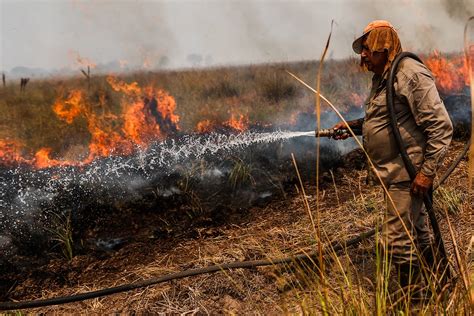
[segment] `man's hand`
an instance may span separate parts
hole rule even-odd
[[[346,129],[348,128],[346,124],[344,122],[340,122],[336,124],[332,127],[333,130]],[[345,133],[341,135],[338,135],[336,134],[332,137],[337,140],[342,140],[346,139],[351,136],[349,133]]]
[[[414,195],[422,197],[423,196],[430,190],[433,185],[433,183],[434,179],[423,174],[423,173],[419,172],[412,183],[411,188],[411,193]]]

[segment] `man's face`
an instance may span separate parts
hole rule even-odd
[[[361,57],[362,61],[366,66],[368,70],[380,75],[383,74],[386,63],[387,63],[388,57],[387,51],[381,52],[371,52],[368,47],[365,39],[362,45]]]

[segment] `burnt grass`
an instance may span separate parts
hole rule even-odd
[[[311,233],[311,229],[298,228],[309,224],[303,207],[300,195],[290,181],[285,187],[286,197],[278,195],[262,204],[240,209],[223,206],[219,214],[209,214],[187,219],[182,213],[176,217],[178,210],[173,211],[173,216],[165,218],[151,209],[142,213],[134,209],[103,217],[94,227],[87,230],[88,236],[103,236],[102,243],[83,241],[90,245],[86,252],[78,254],[70,261],[56,254],[47,261],[40,262],[30,256],[16,255],[16,261],[23,262],[22,266],[9,261],[8,273],[2,274],[2,299],[32,299],[41,295],[51,297],[71,294],[137,280],[136,270],[141,278],[153,277],[174,271],[214,264],[204,259],[210,255],[218,261],[251,260],[267,258],[267,251],[271,251],[270,257],[282,256],[268,245],[274,243],[285,252],[297,249],[307,243],[291,245],[285,239],[306,240]],[[101,299],[99,305],[91,301],[33,310],[35,312],[72,313],[78,309],[99,312],[111,311],[173,312],[173,308],[183,311],[205,304],[201,312],[221,313],[225,310],[249,314],[257,307],[251,304],[263,304],[256,311],[279,311],[278,307],[264,299],[261,295],[289,295],[294,287],[301,287],[296,279],[289,277],[286,272],[275,267],[264,270],[233,272],[236,276],[232,282],[223,274],[186,279],[140,292],[130,292]],[[322,173],[320,190],[327,192],[321,202],[330,207],[323,214],[323,220],[329,231],[335,240],[342,240],[371,228],[376,209],[360,208],[351,201],[358,186],[356,178],[366,175],[366,167],[362,152],[358,149],[343,156],[333,168],[336,183],[339,189],[338,199],[334,194],[332,179],[326,172]],[[373,242],[368,241],[350,251],[350,262],[367,278],[373,278]],[[470,237],[468,214],[453,215],[453,223],[461,242],[467,242]],[[459,170],[450,178],[449,185],[458,189],[464,185],[460,179],[466,170],[466,163],[462,162]],[[250,297],[234,287],[233,282],[255,288]],[[463,146],[463,142],[455,142],[448,158],[450,162]],[[280,286],[274,276],[283,273],[290,282]],[[366,199],[370,199],[374,189],[363,184],[362,188]],[[315,186],[305,179],[306,193],[313,192]],[[189,294],[194,287],[203,293],[194,299]],[[445,219],[441,216],[443,235],[448,236]],[[348,209],[335,206],[339,203],[348,204]],[[239,255],[242,246],[246,251]],[[169,306],[159,303],[169,301]],[[171,221],[164,226],[164,220]],[[315,249],[313,244],[307,250]],[[452,253],[451,244],[447,249]],[[218,215],[212,220],[211,215]]]
[[[6,193],[1,218],[4,256],[0,259],[1,297],[5,300],[14,284],[28,278],[41,279],[55,273],[58,282],[66,282],[60,272],[48,272],[48,265],[51,260],[62,260],[68,266],[68,258],[63,257],[64,240],[58,240],[58,232],[66,233],[65,224],[69,220],[73,256],[85,256],[99,260],[127,245],[144,239],[148,242],[163,244],[163,248],[172,247],[183,239],[198,238],[200,229],[236,224],[246,220],[251,208],[266,205],[273,200],[286,198],[287,194],[292,194],[298,180],[289,154],[295,153],[300,171],[304,176],[304,181],[314,181],[315,169],[314,138],[306,137],[283,142],[253,145],[224,156],[212,156],[196,161],[188,161],[174,165],[168,169],[140,175],[127,173],[122,177],[107,180],[106,184],[95,181],[80,181],[80,175],[91,171],[84,167],[53,168],[42,170],[34,170],[27,166],[20,166],[13,172],[7,169],[1,170],[0,177],[4,183],[11,184]],[[321,157],[321,170],[337,169],[341,163],[341,153],[333,148],[323,146]],[[19,203],[17,193],[26,183],[35,203],[31,204]],[[53,184],[52,179],[69,174],[72,180]],[[95,162],[95,166],[111,163],[110,158]],[[55,192],[49,197],[35,192]],[[145,183],[133,184],[136,178],[142,181],[146,177]],[[322,181],[327,182],[330,178],[326,176]],[[47,186],[55,186],[52,190]]]

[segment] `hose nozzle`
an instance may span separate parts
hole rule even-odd
[[[350,131],[347,129],[335,129],[329,128],[331,129],[326,129],[316,130],[316,137],[324,137],[333,138],[337,136],[341,136],[345,134],[349,134],[351,137]],[[360,135],[362,134],[362,130],[355,128],[352,129],[355,135]]]
[[[336,136],[341,136],[346,133],[349,134],[349,133],[348,129],[336,129],[338,130],[332,129],[322,129],[316,131],[316,137],[324,137],[333,138]]]

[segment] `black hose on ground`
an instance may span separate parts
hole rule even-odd
[[[45,299],[27,301],[13,302],[0,302],[0,310],[14,310],[49,306],[69,303],[91,299],[145,287],[172,280],[198,275],[233,269],[244,268],[248,269],[263,266],[296,263],[306,267],[317,262],[319,254],[315,253],[309,253],[289,257],[274,259],[234,262],[187,270],[159,277],[114,287],[67,296]],[[342,243],[338,242],[333,242],[328,249],[326,254],[340,251],[348,247],[359,243],[365,239],[375,234],[376,229],[372,229]]]
[[[399,131],[397,117],[394,106],[395,90],[394,86],[395,78],[399,63],[405,58],[412,58],[423,64],[421,59],[415,54],[408,52],[402,52],[396,57],[391,66],[390,71],[386,85],[387,92],[386,93],[386,101],[390,115],[391,125],[392,129],[398,148],[406,169],[412,181],[414,180],[417,174],[417,171],[406,150],[405,144]],[[437,219],[433,209],[432,196],[430,193],[426,193],[423,198],[424,203],[428,214],[435,238],[435,247],[441,257],[439,264],[441,271],[446,271],[446,276],[449,280],[451,274],[450,271],[448,258]]]

